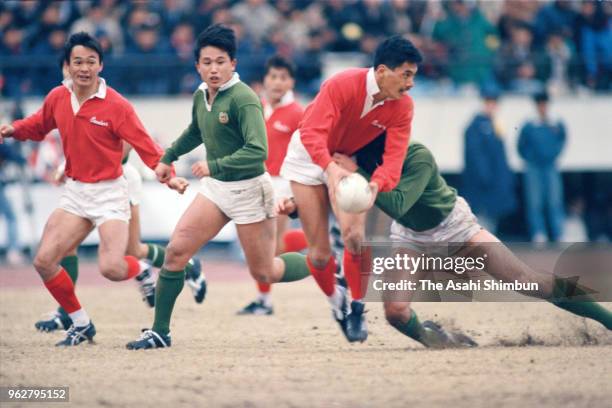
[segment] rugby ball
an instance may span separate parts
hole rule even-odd
[[[339,209],[345,212],[352,213],[357,213],[365,211],[367,209],[372,197],[372,193],[367,180],[358,173],[354,173],[342,179],[339,181],[336,191],[336,202]]]

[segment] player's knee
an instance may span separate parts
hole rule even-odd
[[[345,245],[346,249],[354,253],[358,252],[363,241],[365,237],[365,235],[361,228],[349,227],[342,231],[342,235]]]
[[[34,267],[39,274],[43,277],[45,277],[53,273],[54,266],[53,262],[52,257],[44,254],[37,254],[33,262]]]
[[[265,283],[271,283],[271,278],[270,271],[269,269],[259,268],[255,268],[251,270],[251,274],[254,279],[258,282]]]
[[[391,325],[395,325],[403,323],[410,317],[410,306],[406,304],[402,303],[397,303],[391,302],[389,303],[385,303],[384,306],[385,316],[387,320]]]
[[[166,249],[165,256],[165,265],[182,264],[186,264],[190,256],[185,249],[181,248],[170,242]]]
[[[100,260],[99,266],[101,274],[106,278],[112,281],[120,281],[125,279],[124,273],[125,267],[123,259],[121,257],[120,261],[112,260]]]
[[[328,263],[331,256],[331,252],[317,252],[313,251],[308,253],[308,258],[310,262],[315,268],[320,269],[324,269],[327,264]]]

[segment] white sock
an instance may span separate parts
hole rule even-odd
[[[262,304],[266,306],[270,306],[271,302],[269,293],[260,293],[258,297],[258,299]]]
[[[72,320],[75,327],[82,327],[87,325],[90,323],[90,319],[88,315],[85,310],[82,308],[74,312],[68,314]]]
[[[328,298],[329,303],[335,308],[339,309],[342,305],[343,294],[341,291],[340,287],[336,284],[335,287],[334,293],[330,296]]]
[[[146,270],[150,268],[151,265],[146,261],[142,260],[139,260],[139,265],[140,267],[139,274]]]

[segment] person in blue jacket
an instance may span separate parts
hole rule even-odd
[[[524,194],[529,230],[532,241],[537,242],[547,242],[546,217],[548,222],[551,241],[558,241],[563,233],[564,216],[563,199],[563,188],[557,161],[565,145],[566,139],[566,128],[561,120],[551,120],[548,111],[548,104],[549,98],[547,93],[541,92],[534,96],[538,114],[538,119],[527,121],[523,126],[520,132],[518,147],[519,154],[525,162],[524,181]]]
[[[465,131],[464,150],[464,170],[462,176],[462,194],[468,201],[473,211],[478,217],[481,225],[493,233],[497,233],[497,225],[500,218],[513,212],[516,208],[515,185],[514,175],[508,164],[503,138],[501,131],[494,121],[498,105],[499,91],[495,88],[491,87],[481,90],[484,105],[483,110],[474,117]]]

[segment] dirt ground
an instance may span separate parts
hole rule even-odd
[[[152,312],[143,305],[133,282],[115,284],[101,281],[92,265],[82,269],[78,294],[97,326],[96,344],[58,350],[52,345],[63,337],[61,333],[43,334],[34,331],[33,322],[55,306],[31,269],[12,270],[0,267],[0,386],[70,386],[70,404],[49,404],[53,406],[106,407],[140,406],[163,407],[450,407],[559,407],[609,407],[612,399],[612,334],[596,323],[588,322],[543,303],[416,304],[421,320],[432,318],[470,333],[481,344],[477,349],[430,351],[396,332],[386,324],[379,303],[368,303],[369,340],[363,344],[348,344],[331,318],[329,308],[312,280],[275,286],[272,294],[276,312],[273,316],[245,317],[234,314],[253,297],[254,287],[241,266],[218,263],[209,267],[209,293],[203,305],[195,305],[187,287],[178,299],[172,330],[173,348],[138,352],[125,350],[125,343],[138,337],[140,328],[151,326]],[[25,407],[46,405],[21,403]],[[21,406],[13,402],[1,406]]]

